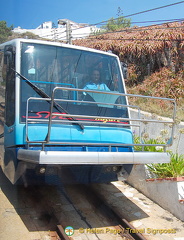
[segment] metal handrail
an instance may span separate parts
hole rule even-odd
[[[130,146],[128,147],[137,146],[160,146],[167,147],[171,145],[173,140],[174,130],[174,126],[176,114],[176,103],[174,99],[168,98],[155,97],[138,95],[122,93],[114,92],[108,92],[110,91],[105,92],[101,91],[91,90],[63,87],[57,87],[53,89],[52,98],[40,98],[32,97],[27,100],[26,119],[26,139],[27,143],[40,143],[44,145],[46,144],[79,145],[90,145],[113,146]],[[142,143],[142,139],[140,144],[136,144],[102,143],[91,143],[85,142],[86,143],[77,142],[79,143],[73,142],[57,142],[51,141],[50,137],[51,129],[53,123],[64,123],[62,124],[71,123],[76,123],[74,124],[81,123],[87,125],[101,125],[110,126],[135,127],[139,127],[139,135],[141,139],[141,122],[143,123],[147,122],[156,123],[168,123],[173,125],[171,130],[171,134],[170,138],[168,142],[164,144],[148,144]],[[140,108],[137,106],[131,105],[110,103],[73,100],[59,99],[55,98],[55,92],[59,90],[64,90],[82,92],[88,92],[93,93],[114,95],[121,96],[125,97],[127,100],[127,97],[137,97],[142,98],[164,100],[169,101],[173,103],[173,115],[171,121],[158,120],[148,119],[141,119]],[[55,101],[60,102],[67,102],[81,104],[85,103],[86,104],[90,103],[91,104],[105,105],[109,105],[117,107],[120,109],[127,108],[128,112],[130,108],[136,108],[138,112],[138,118],[134,119],[129,117],[127,118],[114,117],[98,116],[81,115],[76,114],[56,113],[53,112],[54,105]],[[42,101],[44,100],[51,103],[49,115],[49,119],[37,119],[29,117],[29,103],[31,100]],[[35,123],[44,123],[48,124],[48,130],[46,139],[42,141],[30,141],[28,137],[28,124],[33,124]],[[63,119],[56,119],[58,120],[53,119],[54,116],[62,116]],[[99,119],[95,122],[89,121],[91,119]],[[74,118],[70,121],[65,119],[70,117]],[[81,121],[81,117],[85,118],[89,120]],[[118,121],[125,121],[128,123],[118,123]],[[111,122],[104,121],[102,119],[111,120]],[[75,118],[79,118],[78,120],[74,120]],[[139,122],[134,124],[131,122]]]

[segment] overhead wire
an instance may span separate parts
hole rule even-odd
[[[131,14],[124,16],[121,17],[125,18],[133,16],[140,14],[146,13],[148,12],[157,10],[172,6],[177,5],[183,3],[184,3],[184,1],[179,1],[181,2],[178,2],[162,6],[146,10]],[[179,19],[163,20],[148,21],[136,22],[131,22],[134,23],[140,23],[157,22],[163,22],[162,25],[165,22],[169,23],[170,21],[175,22],[183,21],[184,19],[182,18],[183,19]],[[101,25],[106,23],[110,20],[108,20],[93,24],[86,25],[88,26],[73,28],[72,31],[73,31],[84,28],[92,26]],[[65,37],[58,37],[56,35],[60,34],[55,32],[50,34],[41,36],[44,37],[52,37],[56,36],[56,38],[59,40],[67,38]],[[101,34],[107,34],[112,32],[101,32],[103,33],[98,33]],[[78,35],[82,35],[78,33],[74,34],[71,35],[75,36],[73,38]],[[126,28],[125,30],[117,31],[115,32],[120,32],[127,31],[127,30]],[[133,31],[133,28],[127,29],[131,31]],[[141,31],[141,30],[139,27],[139,30],[136,29],[135,31]],[[118,17],[119,18],[115,18],[112,20],[116,20],[120,18]],[[143,26],[144,27],[140,27],[142,28],[147,27],[149,26]],[[65,34],[66,30],[62,32],[63,34],[64,32]],[[161,25],[159,24],[155,24],[157,25]],[[155,25],[151,25],[151,26],[155,26]],[[150,30],[152,29],[148,29],[146,30]],[[94,35],[96,34],[95,32]],[[90,38],[92,35],[91,33],[91,35]],[[113,31],[112,33],[114,33]]]
[[[171,29],[175,30],[184,28],[184,25],[180,26],[166,27],[156,27],[161,25],[160,24],[158,25],[146,26],[139,28],[138,27],[132,28],[128,28],[115,31],[109,32],[103,32],[105,33],[101,32],[102,33],[92,35],[92,34],[86,38],[84,39],[94,40],[98,39],[98,41],[100,37],[105,35],[119,33],[128,32],[126,33],[137,32],[146,31],[161,30],[165,30],[163,29],[167,30]],[[108,38],[108,39],[103,38],[102,40],[126,40],[122,38],[120,39],[114,38],[112,39]],[[126,39],[129,40],[137,40],[139,39],[134,39],[130,38],[132,39]],[[160,39],[159,41],[163,41],[165,39]],[[76,37],[78,36],[74,35],[72,35]],[[169,41],[170,40],[166,39],[165,40]],[[142,40],[145,41],[145,39]],[[151,27],[153,28],[150,28]]]
[[[155,8],[150,9],[135,13],[124,16],[123,17],[123,18],[127,18],[128,17],[133,16],[144,13],[157,10],[168,7],[183,3],[184,3],[184,1],[179,1],[181,2],[178,2],[162,6]],[[163,25],[165,21],[166,22],[169,23],[176,22],[180,22],[184,20],[184,18],[180,19],[176,19],[164,20],[146,21],[142,21],[141,23],[155,22],[163,22],[160,24],[154,24],[157,25]],[[105,20],[107,21],[103,21],[99,23],[94,24],[90,24],[87,26],[79,28],[72,29],[73,31],[79,29],[91,26],[95,26],[101,24],[102,26],[102,22],[104,24],[108,22],[110,20]],[[107,34],[111,32],[105,32],[103,33],[98,33],[102,35],[103,34]],[[119,18],[115,18],[112,20],[116,20],[120,18],[118,17]],[[139,23],[141,22],[134,22],[135,25],[135,23]],[[140,28],[139,31],[141,31]],[[96,35],[96,33],[93,34]],[[143,28],[145,27],[144,25]],[[123,30],[126,31],[128,30]],[[115,31],[118,32],[120,31]],[[90,38],[92,35],[91,33],[91,35]],[[152,26],[154,26],[153,24]],[[148,27],[147,25],[146,27]],[[149,30],[151,30],[150,28]],[[113,31],[112,33],[114,33]],[[74,37],[74,34],[73,35]],[[76,34],[75,35],[76,37]]]
[[[170,27],[172,26],[162,27],[156,27],[158,26],[162,26],[164,24],[168,24],[177,22],[181,22],[184,21],[184,18],[180,18],[182,19],[168,19],[164,21],[169,21],[167,22],[153,25],[149,25],[140,27],[135,26],[132,28],[128,28],[114,31],[110,32],[100,32],[100,31],[96,33],[96,32],[90,34],[90,36],[89,37],[89,33],[72,33],[72,39],[74,40],[79,39],[83,39],[84,37],[88,37],[85,39],[89,39],[103,35],[114,33],[129,32],[136,32],[145,31],[150,30],[148,31],[154,30],[171,29],[175,29],[184,28],[184,26],[176,26]],[[67,38],[64,36],[60,37],[57,39],[60,40]],[[163,20],[158,20],[159,22]],[[143,21],[145,22],[149,22],[149,21]],[[79,37],[80,35],[84,35],[80,37]],[[156,21],[155,19],[154,23]],[[156,28],[151,28],[154,27]],[[75,29],[74,30],[75,32]]]
[[[137,24],[140,23],[138,24],[142,23],[140,24],[145,23],[150,23],[163,22],[161,24],[172,22],[171,23],[177,22],[184,21],[184,18],[180,18],[178,19],[168,19],[158,20],[154,20],[140,21],[135,21],[130,23],[133,24]],[[144,27],[143,25],[142,27]]]
[[[162,24],[148,25],[149,26],[136,27],[123,29],[109,32],[102,32],[102,31],[98,33],[95,32],[90,34],[90,36],[89,37],[89,33],[72,33],[72,39],[78,39],[82,38],[87,37],[87,39],[91,39],[95,37],[95,36],[97,37],[103,35],[113,34],[115,33],[132,32],[150,31],[155,30],[162,30],[167,29],[165,30],[172,29],[179,29],[184,28],[184,26],[178,26],[156,27],[162,25],[165,23],[160,23]],[[41,36],[44,37],[53,37],[58,40],[66,39],[66,36],[59,36],[60,33],[56,32],[53,32],[53,33]],[[166,22],[166,24],[183,21],[184,19],[182,19],[172,22]],[[66,33],[66,31],[63,31],[62,34]],[[83,35],[80,37],[78,36]]]
[[[99,33],[99,36],[102,35],[114,33],[129,32],[134,32],[147,31],[158,30],[175,29],[179,29],[184,28],[184,25],[182,26],[164,27],[155,27],[156,25],[153,26],[156,28],[148,28],[150,27],[154,27],[152,26],[146,26],[146,28],[128,28],[115,31],[109,32]]]
[[[184,1],[179,1],[181,2],[178,2],[171,4],[166,5],[155,8],[150,9],[146,10],[131,14],[125,16],[121,16],[125,18],[126,18],[137,15],[145,13],[152,11],[158,10],[164,8],[172,6],[179,4],[184,3]],[[103,21],[102,21],[98,23],[90,24],[87,26],[94,26],[103,24],[108,22],[109,20],[110,19]],[[119,18],[114,18],[114,20],[116,20],[120,18],[118,17]],[[83,28],[85,27],[80,27]],[[77,27],[76,29],[78,29]]]
[[[43,38],[56,35],[60,33],[56,32],[55,27],[54,29],[53,27],[52,32],[54,32],[46,35],[42,35]],[[64,34],[62,33],[66,33],[66,32],[65,28],[63,32],[59,32],[61,33]]]
[[[148,39],[150,38],[145,39],[141,38],[111,38],[113,39],[107,38],[109,39],[102,39],[103,41],[107,41],[112,40],[110,41],[114,40],[117,41],[115,40],[128,41],[177,41],[181,40],[179,41],[184,41],[184,38],[182,39],[183,38],[179,39],[163,39],[165,38],[161,39],[154,39],[156,38],[152,39],[154,38],[150,39],[152,38]],[[95,39],[89,39],[93,41],[93,40],[97,40]]]

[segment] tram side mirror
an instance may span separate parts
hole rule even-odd
[[[6,51],[4,55],[4,63],[7,67],[7,71],[9,71],[11,68],[13,60],[13,56],[12,52],[8,51]]]
[[[7,45],[9,46],[5,46],[4,53],[4,64],[8,67],[6,68],[8,72],[9,71],[13,65],[14,63],[14,55],[13,46],[9,45],[11,46]]]

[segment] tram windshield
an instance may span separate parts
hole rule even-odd
[[[104,103],[121,104],[125,104],[125,97],[120,97],[117,95],[113,95],[114,92],[120,93],[124,93],[124,90],[119,68],[118,62],[116,57],[99,53],[67,47],[61,47],[49,45],[30,43],[22,43],[21,52],[21,74],[31,81],[35,85],[49,96],[51,97],[53,89],[56,87],[65,87],[73,89],[82,89],[85,91],[72,91],[64,89],[63,90],[59,89],[55,91],[55,99],[63,99],[63,102],[58,100],[59,104],[71,114],[84,114],[93,115],[97,114],[103,116],[102,112],[108,115],[107,111],[99,111],[99,108],[108,110],[115,111],[114,115],[123,115],[117,113],[118,108],[113,105],[106,105]],[[24,121],[26,109],[27,99],[31,97],[41,97],[23,80],[21,80],[21,101],[20,105],[22,118],[21,120]],[[42,111],[47,111],[49,108],[49,104],[42,100],[39,104],[32,103],[34,109],[32,110],[33,114]],[[109,94],[90,93],[85,90],[90,90],[108,92]],[[94,102],[103,102],[104,104],[94,104]]]

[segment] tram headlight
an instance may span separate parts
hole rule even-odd
[[[112,169],[113,172],[117,172],[119,167],[117,166],[113,166]]]
[[[43,174],[45,173],[46,169],[43,167],[40,168],[40,173]]]
[[[105,172],[116,172],[120,171],[121,167],[119,166],[106,166],[105,168]]]
[[[105,168],[105,172],[111,172],[112,170],[110,166],[108,166]]]

